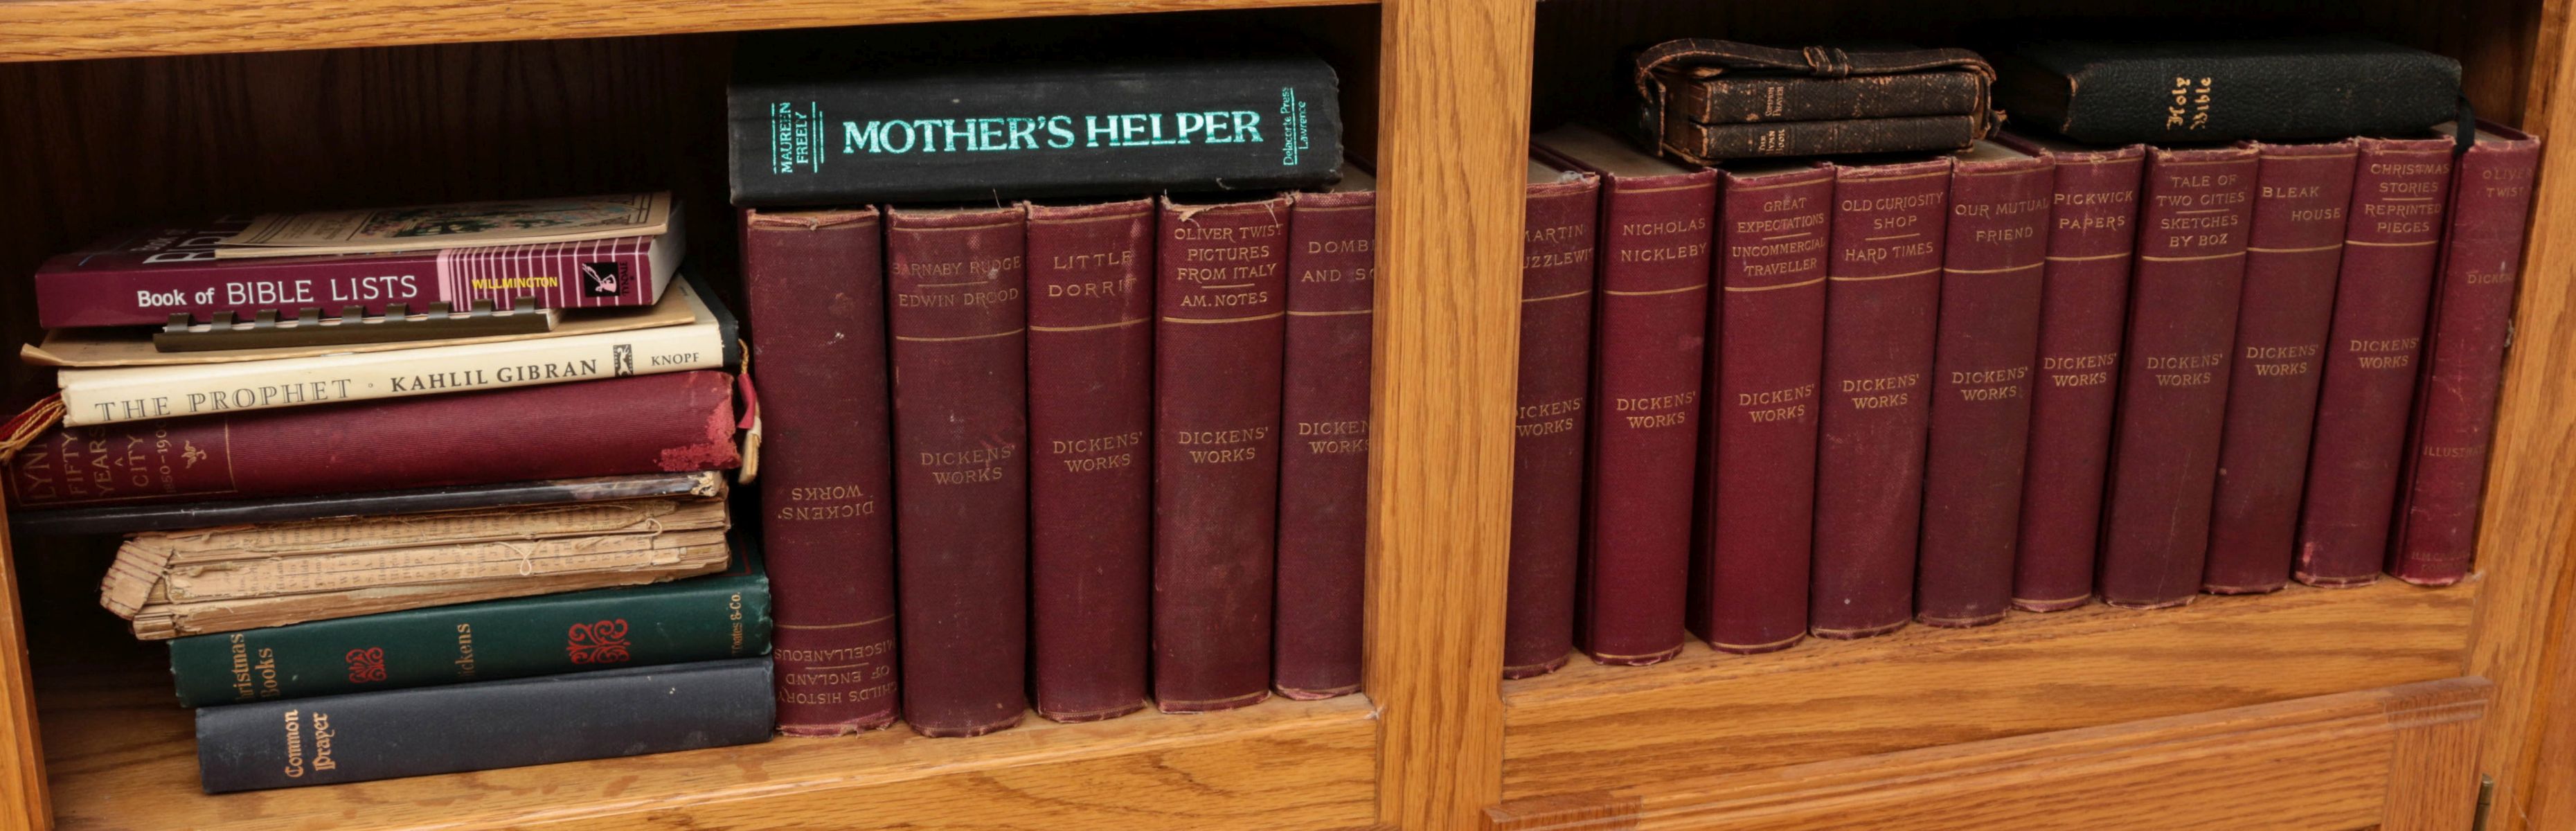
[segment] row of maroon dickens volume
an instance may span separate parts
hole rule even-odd
[[[1057,722],[1114,718],[1156,703],[1163,712],[1202,712],[1252,705],[1275,689],[1293,698],[1328,698],[1358,689],[1374,228],[1374,197],[1362,180],[1328,191],[1205,205],[1146,200],[1064,206],[755,212],[745,214],[745,272],[764,383],[764,534],[777,594],[781,730],[821,736],[888,725],[898,716],[925,736],[975,735],[1014,726],[1029,707]]]
[[[1920,622],[1965,627],[2101,601],[2130,609],[2180,605],[2198,594],[2366,584],[2385,571],[2422,585],[2458,582],[2468,568],[2537,140],[2488,125],[2463,137],[2232,146],[2212,149],[2089,148],[2011,135],[1947,157],[1876,163],[1764,162],[1701,170],[1664,163],[1604,133],[1571,127],[1540,136],[1528,210],[1507,677],[1549,673],[1578,648],[1603,664],[1648,664],[1677,655],[1688,632],[1729,653],[1781,650],[1809,635],[1856,639]]]

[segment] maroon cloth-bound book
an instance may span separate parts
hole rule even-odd
[[[1924,455],[1951,162],[1947,157],[1917,162],[1833,166],[1837,176],[1827,292],[1815,499],[1815,535],[1810,620],[1812,633],[1825,637],[1850,638],[1881,634],[1903,626],[1911,617],[1923,478]]]
[[[1143,709],[1149,697],[1152,477],[1151,463],[1154,209],[1150,199],[1076,206],[1028,205],[1028,391],[1031,458],[1029,491],[1032,682],[1037,713],[1060,723],[1110,718]]]
[[[1579,632],[1583,650],[1599,663],[1625,665],[1653,664],[1676,655],[1683,644],[1693,495],[1715,196],[1714,171],[1683,169],[1639,152],[1608,134],[1577,127],[1550,131],[1536,141],[1550,163],[1598,173],[1603,181],[1597,240],[1598,275],[1590,404],[1594,417],[1588,447],[1584,524],[1586,562],[1578,580]]]
[[[1280,468],[1288,197],[1220,204],[1161,204],[1156,246],[1158,275],[1155,414],[1155,507],[1153,625],[1155,699],[1164,712],[1205,712],[1251,705],[1267,697],[1271,679],[1273,579]]]
[[[263,311],[291,320],[302,309],[319,309],[325,317],[339,317],[351,305],[377,316],[396,303],[417,314],[438,302],[462,311],[481,301],[504,311],[524,297],[543,309],[652,305],[660,296],[681,257],[682,231],[675,225],[663,235],[580,241],[374,254],[216,259],[218,243],[251,225],[255,217],[241,214],[129,230],[45,261],[35,276],[39,324],[48,328],[162,324],[178,313],[201,323],[227,311],[246,321]]]
[[[94,505],[140,505],[337,492],[357,492],[611,475],[729,469],[740,463],[734,440],[733,378],[724,372],[694,371],[508,389],[55,429],[37,438],[7,463],[8,504],[16,511]]]
[[[2539,139],[2499,125],[2476,125],[2474,144],[2457,158],[2446,244],[2430,317],[2421,387],[2401,481],[2396,522],[2387,569],[2402,581],[2445,586],[2465,578],[2470,565],[2512,311],[2540,146]],[[2465,125],[2445,125],[2444,131],[2473,129]]]
[[[2202,588],[2216,594],[2260,593],[2277,589],[2287,583],[2319,376],[2318,363],[2331,317],[2358,147],[2350,140],[2315,144],[2261,144],[2239,319],[2237,324]]]
[[[2361,138],[2361,153],[2318,402],[2305,498],[2300,514],[2296,578],[2319,586],[2354,586],[2375,582],[2384,566],[2408,424],[2417,383],[2421,347],[2449,204],[2454,142],[2448,138],[2402,140]]]
[[[2142,188],[2143,208],[2129,310],[2129,325],[2108,485],[2097,590],[2106,603],[2129,608],[2155,608],[2189,603],[2201,586],[2218,452],[2258,164],[2257,151],[2249,147],[2192,150],[2152,149]]]
[[[1915,601],[1916,619],[1934,625],[1969,626],[2000,622],[2010,604],[2017,516],[2021,503],[2033,362],[2037,347],[2042,283],[2053,188],[2053,165],[2045,158],[1987,141],[1957,155],[1951,185],[1924,473],[1923,511]]]
[[[1027,705],[1025,689],[1028,536],[1026,391],[1025,212],[1017,206],[997,209],[888,209],[886,247],[893,381],[897,551],[903,715],[912,730],[933,737],[979,735],[1016,725]]]
[[[1562,668],[1574,647],[1575,605],[1586,428],[1598,191],[1598,176],[1531,161],[1525,199],[1525,229],[1515,430],[1513,496],[1504,655],[1504,678],[1529,678]]]
[[[760,376],[761,422],[767,454],[758,481],[763,507],[760,528],[776,618],[773,649],[779,730],[790,735],[832,735],[887,726],[897,715],[896,603],[881,222],[877,209],[745,213],[742,218],[743,278]]]
[[[1713,403],[1705,412],[1699,467],[1689,625],[1713,649],[1738,653],[1766,652],[1794,645],[1807,633],[1818,405],[1826,306],[1825,279],[1834,191],[1833,169],[1785,162],[1740,166],[1723,171],[1715,309],[1710,331],[1716,354],[1707,363],[1705,382]]]
[[[1286,305],[1274,640],[1274,686],[1286,697],[1308,701],[1357,692],[1361,674],[1374,284],[1375,196],[1369,176],[1347,166],[1343,181],[1329,192],[1293,194],[1286,262]]]
[[[2041,300],[2041,319],[2016,548],[2012,598],[2016,609],[2043,612],[2079,607],[2092,599],[2101,500],[2104,492],[2138,210],[2144,148],[2086,149],[2006,133],[2003,142],[2028,151],[2043,152],[2056,167]]]

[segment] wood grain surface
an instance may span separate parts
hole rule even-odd
[[[1228,713],[1185,716],[1144,713],[1102,722],[1066,726],[1029,717],[1022,727],[974,739],[926,739],[899,728],[850,737],[774,740],[768,744],[463,774],[210,796],[199,793],[191,714],[172,703],[165,663],[136,662],[108,668],[42,673],[38,685],[61,829],[547,828],[552,829],[895,827],[944,831],[1311,829],[1367,825],[1374,813],[1374,725],[1366,701],[1355,696],[1320,702],[1276,701]]]
[[[1502,725],[1499,685],[1509,520],[1525,171],[1532,6],[1527,0],[1393,0],[1384,5],[1379,88],[1379,271],[1371,462],[1369,625],[1366,688],[1381,708],[1379,821],[1408,829],[1468,828],[1499,798]]]
[[[1728,829],[1884,828],[1911,831],[1987,831],[1998,828],[2094,828],[2148,831],[2211,829],[2309,829],[2341,831],[2373,825],[2387,831],[2458,831],[2469,823],[2477,785],[2468,768],[2490,685],[2482,679],[2462,678],[2074,730],[1800,765],[1749,773],[1628,783],[1586,799],[1568,798],[1509,802],[1489,813],[1491,831],[1606,831],[1610,829]]]
[[[1349,4],[1367,0],[632,0],[434,0],[423,2],[364,0],[13,0],[0,4],[0,62],[271,51],[340,47],[630,36],[984,19]]]
[[[1695,643],[1673,662],[1649,667],[1605,667],[1580,660],[1555,675],[1506,683],[1505,799],[1521,799],[2130,721],[2458,676],[2477,584],[2433,590],[2392,582],[2360,589],[2294,588],[2274,595],[2203,598],[2188,607],[2147,612],[2094,607],[2045,615],[2017,614],[2000,625],[1964,630],[1914,626],[1887,637],[1812,643],[1758,657],[1719,654]]]
[[[6,532],[8,511],[5,501],[0,501],[0,831],[34,831],[51,825],[51,810],[26,633],[26,617],[20,599],[15,553]],[[0,453],[0,462],[9,454]]]

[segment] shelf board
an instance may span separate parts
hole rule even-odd
[[[645,35],[1008,18],[1361,4],[1367,0],[507,0],[60,0],[12,0],[0,3],[0,62],[272,51],[301,49]]]
[[[2177,609],[2141,612],[2097,606],[2051,614],[2016,614],[1998,625],[1967,630],[1913,626],[1888,636],[1854,641],[1811,640],[1784,652],[1754,656],[1722,655],[1695,643],[1673,662],[1643,668],[1598,666],[1578,658],[1558,674],[1505,683],[1505,800],[1594,793],[1606,783],[1654,783],[2058,730],[2080,728],[2461,676],[2478,584],[2432,590],[2387,580],[2371,587],[2335,590],[2298,587],[2263,596],[2209,597]]]
[[[1367,699],[1356,695],[1320,702],[1275,701],[1229,713],[1188,716],[1140,714],[1104,722],[1064,726],[1031,717],[1022,727],[973,739],[923,739],[901,728],[841,738],[775,739],[767,744],[472,773],[210,796],[199,791],[191,714],[173,704],[166,667],[138,661],[115,667],[40,672],[36,688],[58,829],[392,829],[538,827],[550,829],[880,827],[959,829],[1317,829],[1364,826],[1374,821],[1375,722]]]

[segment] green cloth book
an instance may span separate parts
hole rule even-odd
[[[172,639],[171,666],[181,705],[196,707],[556,674],[609,668],[682,663],[764,655],[769,652],[772,626],[769,584],[755,557],[739,554],[725,573],[655,584],[476,602]]]

